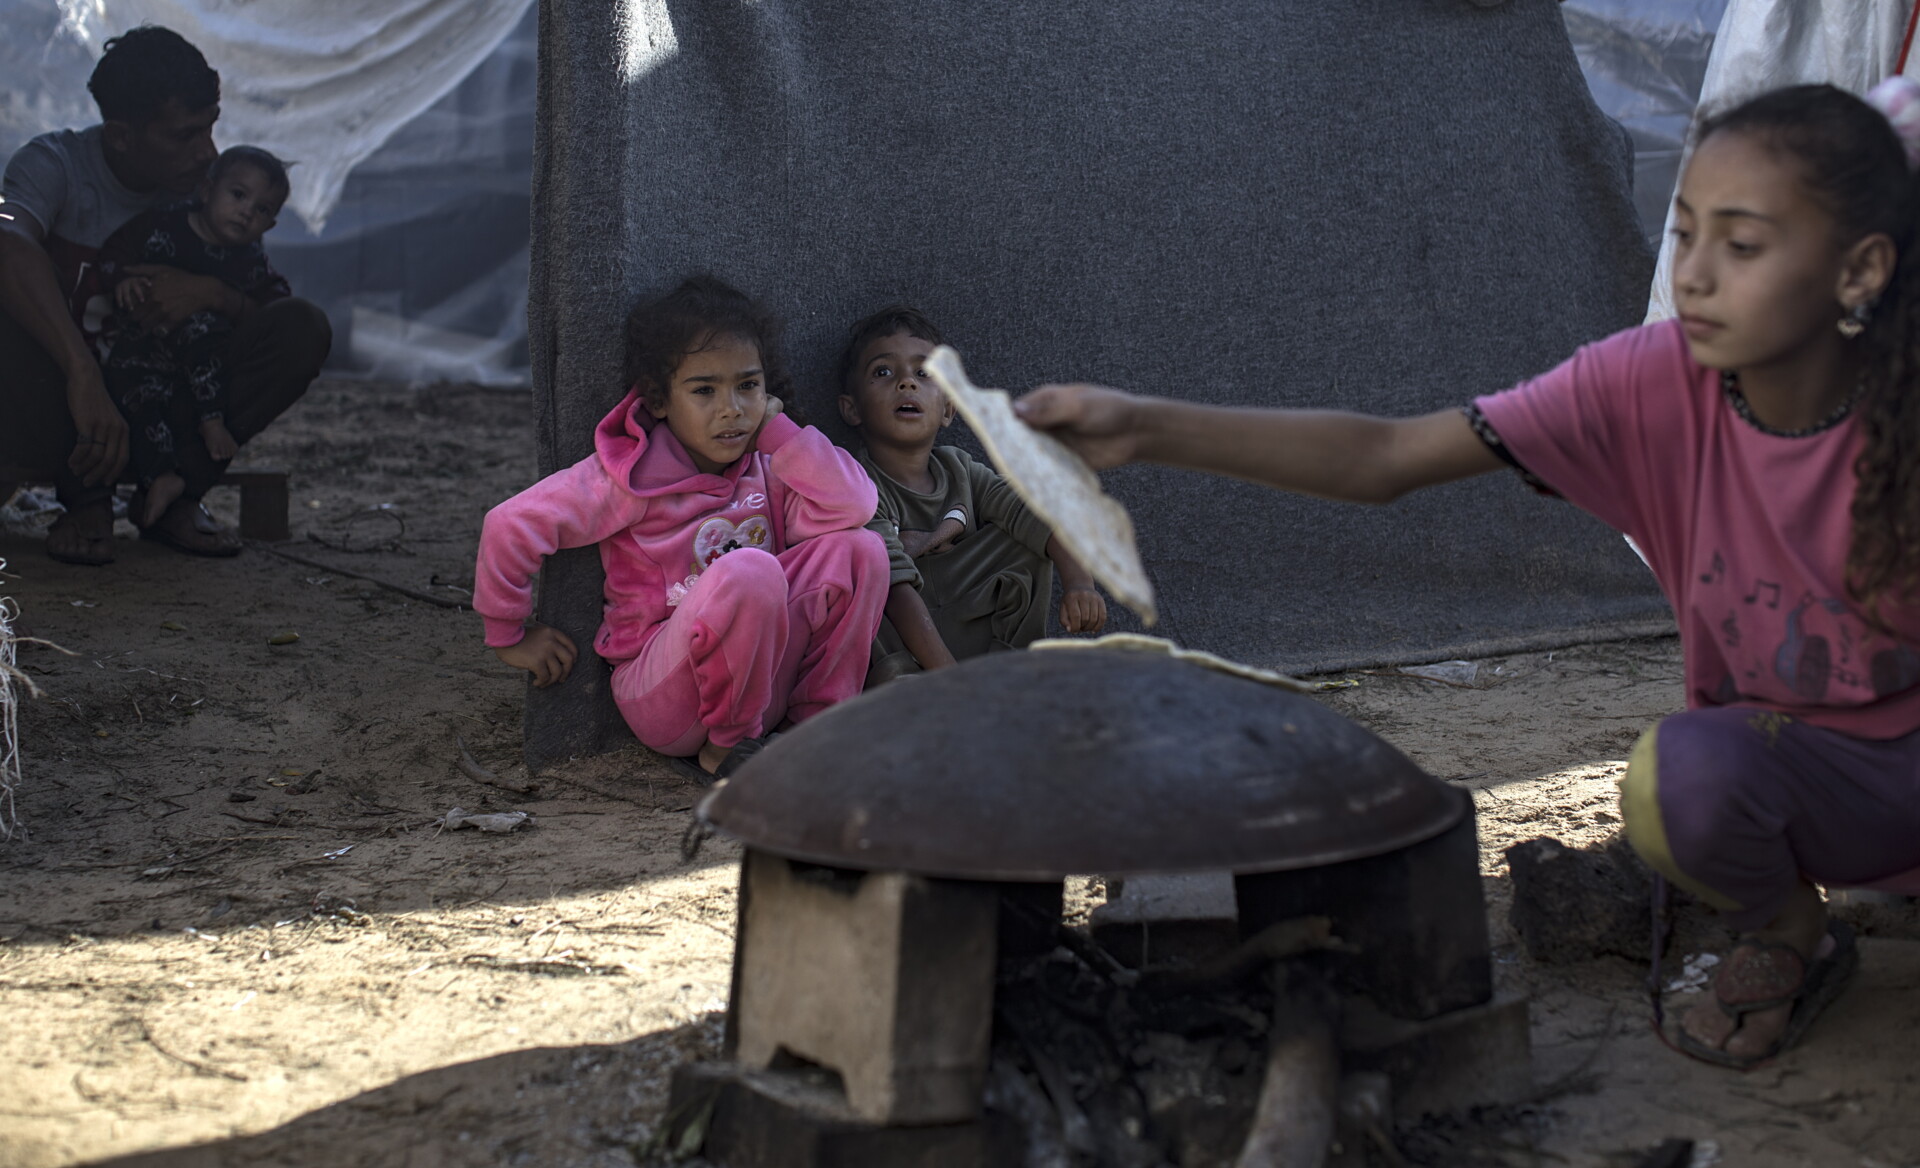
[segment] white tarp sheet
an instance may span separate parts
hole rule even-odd
[[[99,120],[85,84],[104,40],[142,21],[166,24],[191,39],[222,75],[223,101],[217,144],[257,143],[294,160],[292,208],[265,242],[300,294],[321,304],[334,320],[336,339],[330,366],[401,379],[524,383],[528,189],[533,131],[536,19],[530,0],[367,0],[322,4],[298,0],[0,0],[0,160],[37,133]]]
[[[1699,104],[1709,110],[1734,104],[1768,89],[1797,84],[1829,83],[1862,95],[1892,72],[1897,62],[1913,5],[1912,0],[1730,0],[1707,66]],[[1671,236],[1663,235],[1649,301],[1648,320],[1667,319],[1674,314],[1671,291],[1672,269]],[[1904,72],[1914,77],[1917,61],[1910,55]],[[1672,211],[1669,206],[1666,227],[1671,228]]]
[[[63,31],[94,55],[116,33],[143,23],[165,25],[194,43],[222,75],[221,140],[259,145],[300,164],[293,171],[289,206],[316,232],[322,231],[353,168],[458,84],[504,39],[525,12],[528,0],[153,0],[58,0]]]

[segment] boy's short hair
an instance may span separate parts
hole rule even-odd
[[[787,403],[789,414],[793,413],[789,384],[780,343],[781,321],[766,306],[709,274],[691,276],[667,293],[640,301],[629,313],[624,329],[626,381],[652,409],[666,408],[672,376],[685,356],[719,338],[737,338],[757,345],[767,393]]]
[[[201,110],[220,101],[220,78],[197,48],[174,31],[157,25],[141,25],[107,41],[100,59],[89,78],[88,86],[104,121],[118,121],[138,126],[154,120],[169,101],[178,101],[188,112]]]
[[[902,332],[936,345],[944,344],[944,338],[937,326],[920,310],[904,304],[894,304],[881,309],[855,323],[850,329],[839,367],[839,385],[842,393],[848,392],[862,351],[874,340]]]
[[[207,178],[209,184],[215,183],[233,167],[244,164],[255,167],[267,176],[272,187],[284,197],[291,192],[288,167],[292,165],[263,148],[247,145],[238,145],[223,151],[209,167]]]

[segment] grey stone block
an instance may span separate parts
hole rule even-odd
[[[1196,963],[1233,948],[1238,941],[1238,912],[1231,872],[1131,876],[1122,883],[1120,894],[1092,911],[1090,924],[1095,941],[1121,962],[1132,967]]]
[[[921,1124],[960,1122],[978,1115],[989,1057],[999,893],[991,884],[931,879],[903,873],[861,873],[806,865],[750,850],[744,857],[731,1020],[734,1057],[749,1067],[765,1068],[796,1060],[825,1067],[840,1076],[852,1114],[874,1123]]]

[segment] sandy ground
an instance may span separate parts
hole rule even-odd
[[[22,711],[27,776],[18,802],[29,834],[0,847],[0,1164],[623,1165],[646,1158],[672,1063],[716,1048],[731,947],[735,850],[716,840],[689,866],[676,849],[697,791],[641,748],[565,765],[524,796],[474,782],[456,767],[458,733],[489,768],[516,777],[522,681],[481,647],[476,617],[388,590],[355,574],[458,602],[483,508],[532,478],[525,395],[327,381],[248,455],[294,469],[295,541],[282,547],[319,567],[252,548],[236,561],[195,561],[127,537],[105,571],[55,565],[19,535],[0,540],[26,631],[74,651],[24,647],[20,660],[48,694]],[[1667,1136],[1711,1140],[1698,1165],[1920,1165],[1920,934],[1910,909],[1872,909],[1861,978],[1800,1049],[1748,1076],[1702,1067],[1664,1051],[1648,1030],[1637,962],[1614,958],[1548,968],[1527,960],[1506,925],[1505,847],[1538,834],[1594,844],[1618,829],[1613,784],[1640,729],[1681,702],[1677,645],[1656,639],[1483,661],[1473,688],[1371,673],[1324,697],[1443,777],[1475,789],[1502,984],[1533,995],[1536,1101],[1428,1127],[1407,1148],[1424,1160],[1462,1164],[1627,1166]],[[507,836],[434,826],[453,807],[532,812],[536,824]],[[1681,933],[1679,956],[1716,942],[1715,929],[1696,922]]]

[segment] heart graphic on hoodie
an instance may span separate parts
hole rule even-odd
[[[765,516],[753,515],[736,524],[721,516],[711,517],[696,530],[693,544],[694,572],[700,572],[726,553],[742,548],[755,548],[766,549],[770,543],[770,524]]]

